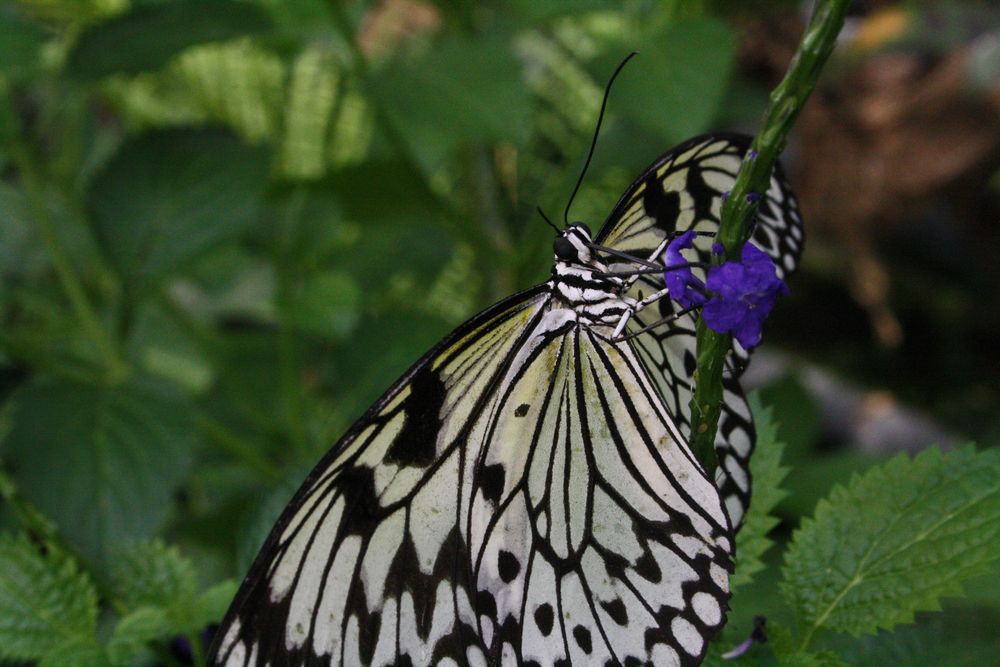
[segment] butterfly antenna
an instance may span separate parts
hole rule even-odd
[[[536,207],[537,211],[542,218],[549,226],[553,228],[557,235],[561,235],[561,230],[552,222],[540,207]]]
[[[598,120],[595,129],[592,141],[586,161],[576,184],[566,206],[564,213],[564,221],[567,226],[569,223],[569,212],[573,201],[583,181],[594,154],[598,137],[608,101],[611,88],[617,76],[624,67],[638,52],[633,51],[620,63],[608,82],[605,89]]]

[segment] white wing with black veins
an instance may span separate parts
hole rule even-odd
[[[750,147],[750,137],[736,134],[712,134],[691,139],[661,156],[627,189],[596,238],[596,242],[636,256],[648,257],[666,237],[691,229],[714,234],[718,227],[723,197],[732,189],[740,165]],[[738,380],[749,356],[736,342],[724,383],[724,401],[715,445],[720,465],[716,472],[716,481],[734,526],[739,527],[750,501],[751,484],[749,463],[756,437],[750,412]],[[668,405],[671,417],[688,433],[690,428],[689,404],[692,392],[691,378],[696,366],[695,312],[632,339]],[[797,201],[779,165],[773,174],[768,191],[761,198],[752,242],[774,259],[779,278],[786,278],[796,269],[805,239]],[[663,299],[655,306],[639,312],[629,325],[629,331],[636,331],[672,313],[671,300]],[[655,293],[664,287],[661,274],[641,277],[629,294],[634,297]],[[694,245],[702,261],[709,262],[712,236],[698,236]],[[694,273],[704,281],[704,271],[695,268]],[[634,268],[630,265],[617,265],[619,269]]]

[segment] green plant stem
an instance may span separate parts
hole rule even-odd
[[[783,80],[771,93],[760,131],[752,141],[752,152],[743,162],[732,190],[722,207],[720,227],[715,239],[724,247],[724,255],[713,259],[719,263],[730,260],[739,261],[744,243],[748,240],[759,203],[759,197],[748,197],[751,193],[762,195],[768,190],[771,176],[777,158],[785,146],[790,129],[814,88],[822,68],[833,49],[847,10],[848,0],[821,0],[817,5],[798,49]],[[714,444],[723,397],[722,374],[732,343],[731,335],[714,332],[700,318],[697,328],[697,369],[695,375],[695,390],[691,400],[692,430],[692,448],[711,473],[717,466]]]
[[[29,148],[23,138],[24,128],[19,128],[19,133],[9,141],[8,147],[17,167],[19,176],[25,188],[32,216],[37,225],[42,240],[50,256],[55,273],[77,319],[97,347],[104,362],[105,380],[111,383],[120,382],[128,376],[129,367],[122,357],[118,344],[101,321],[89,300],[81,283],[74,272],[46,205],[42,181]],[[5,111],[16,119],[16,110],[9,108]]]

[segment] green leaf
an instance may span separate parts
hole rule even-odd
[[[20,17],[9,8],[0,7],[0,73],[5,77],[19,78],[31,74],[34,69],[38,67],[41,49],[47,38],[47,33],[35,23]]]
[[[294,469],[275,488],[263,494],[253,503],[240,524],[236,542],[236,570],[242,572],[248,571],[274,525],[309,471]]]
[[[158,529],[170,511],[174,491],[186,475],[196,437],[192,422],[192,407],[172,389],[137,376],[123,385],[108,388],[42,378],[27,384],[14,395],[14,416],[11,430],[2,447],[2,454],[25,496],[56,522],[64,536],[89,558],[104,560],[123,539],[150,536]]]
[[[815,630],[822,628],[860,635],[912,621],[915,611],[939,609],[940,597],[961,594],[961,581],[984,572],[1000,553],[1000,449],[977,453],[970,446],[945,454],[931,448],[911,460],[903,454],[852,479],[848,485],[835,487],[828,498],[818,504],[814,518],[804,520],[786,554],[781,590],[806,630],[802,645],[807,647]]]
[[[338,339],[347,336],[356,326],[360,314],[361,292],[357,283],[348,275],[339,271],[324,271],[306,279],[291,304],[293,321],[297,328],[305,332],[327,338]]]
[[[787,493],[781,486],[790,468],[780,465],[785,446],[778,438],[772,409],[762,407],[759,395],[753,394],[749,399],[757,433],[757,444],[751,460],[751,475],[753,482],[753,494],[751,504],[736,540],[736,553],[737,563],[736,572],[730,580],[730,585],[733,590],[750,582],[755,574],[764,569],[763,554],[774,544],[767,536],[780,520],[770,513]]]
[[[529,118],[530,100],[521,78],[520,64],[513,58],[508,42],[497,38],[474,39],[451,37],[442,40],[422,58],[397,61],[371,79],[371,90],[398,133],[426,168],[433,169],[457,146],[468,140],[496,141],[503,140],[518,142],[526,136]]]
[[[148,373],[171,381],[192,394],[201,394],[211,386],[213,379],[213,370],[206,355],[192,335],[179,324],[178,319],[154,303],[143,303],[134,316],[127,347],[128,354]]]
[[[104,647],[95,637],[85,638],[81,638],[64,641],[45,653],[39,663],[39,667],[105,667],[108,663],[108,655]]]
[[[217,584],[205,591],[196,601],[192,609],[191,622],[193,627],[200,628],[212,623],[219,623],[228,609],[239,588],[239,584],[236,580],[228,579]]]
[[[854,474],[862,473],[877,464],[884,462],[889,457],[861,451],[848,449],[821,453],[800,460],[792,465],[795,472],[786,482],[788,494],[779,504],[778,513],[793,517],[803,517],[812,515],[818,502],[828,494],[835,484],[846,484]]]
[[[364,226],[358,238],[348,248],[334,254],[333,258],[340,269],[347,272],[366,288],[365,293],[369,297],[389,287],[387,277],[399,274],[408,274],[413,276],[425,286],[443,269],[455,251],[455,243],[448,231],[438,225],[419,222],[398,224],[382,224],[376,223]]]
[[[239,236],[257,217],[260,199],[267,185],[269,162],[267,150],[248,146],[224,131],[181,129],[154,132],[135,138],[126,143],[95,178],[90,189],[88,200],[100,245],[134,293],[131,281],[150,281],[163,276],[216,245]]]
[[[96,640],[97,612],[97,594],[87,575],[81,572],[74,561],[62,554],[51,551],[44,554],[23,535],[0,534],[0,658],[17,661],[35,660],[70,643],[87,645]]]
[[[155,539],[149,541],[137,542],[122,550],[115,560],[112,572],[112,579],[116,593],[129,610],[147,606],[167,607],[191,606],[197,592],[197,575],[193,562],[181,555],[176,547],[166,545],[162,540]]]
[[[894,631],[856,639],[845,636],[827,639],[851,667],[930,667],[944,665],[951,667],[978,667],[997,664],[996,628],[1000,627],[1000,611],[971,607],[967,607],[964,598],[959,604],[947,606],[945,613],[918,615],[917,624],[897,627]]]
[[[229,0],[187,0],[179,2],[158,3],[139,6],[128,12],[96,25],[82,34],[68,55],[67,72],[69,76],[81,80],[92,80],[116,73],[132,74],[161,67],[172,57],[188,47],[201,43],[223,41],[268,30],[271,25],[266,12],[252,3]]]
[[[370,161],[364,164],[339,170],[309,190],[311,197],[321,197],[328,192],[333,193],[342,208],[341,214],[358,221],[404,221],[415,222],[428,219],[439,220],[442,216],[442,205],[421,173],[398,161]]]
[[[732,29],[720,21],[705,16],[675,22],[665,30],[657,33],[655,40],[638,46],[639,58],[622,72],[615,85],[614,106],[619,112],[662,136],[669,144],[683,140],[708,128],[722,101],[734,61],[736,41]],[[598,61],[601,71],[611,72],[613,67],[606,58]],[[624,45],[619,49],[611,49],[618,54],[626,53],[636,45]]]
[[[144,653],[145,647],[149,642],[168,636],[171,632],[170,622],[164,609],[156,607],[142,607],[124,616],[117,624],[108,643],[108,651],[111,662],[115,665],[131,665]]]

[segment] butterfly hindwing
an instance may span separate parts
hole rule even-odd
[[[482,460],[473,490],[469,532],[480,631],[490,659],[503,664],[646,664],[695,664],[722,623],[728,597],[727,573],[731,567],[730,528],[718,494],[687,447],[637,357],[628,346],[617,346],[570,321],[550,330],[543,321],[498,388],[494,412],[483,414]],[[501,482],[483,473],[503,465],[507,474]]]
[[[596,242],[639,257],[648,258],[666,237],[691,229],[714,234],[718,227],[723,198],[732,189],[739,168],[750,147],[750,137],[736,134],[714,134],[693,138],[660,157],[627,189],[596,238]],[[727,364],[722,411],[715,445],[720,464],[716,481],[735,527],[739,527],[750,501],[749,459],[756,439],[752,418],[738,379],[749,355],[734,342],[736,349]],[[674,420],[690,433],[691,378],[696,366],[695,314],[690,314],[633,338],[642,359],[658,386]],[[798,205],[779,165],[775,170],[768,190],[761,199],[752,242],[772,257],[779,277],[786,278],[797,266],[804,239]],[[672,313],[672,301],[663,298],[657,305],[638,312],[627,330],[637,331]],[[635,299],[663,289],[662,276],[652,275],[638,279],[629,294]],[[694,248],[702,262],[710,261],[712,236],[698,236]],[[704,280],[704,271],[694,268],[695,275]]]

